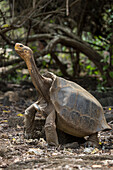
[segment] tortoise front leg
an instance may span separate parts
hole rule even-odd
[[[58,138],[56,130],[56,123],[55,125],[56,114],[54,110],[47,116],[45,126],[45,133],[47,142],[49,145],[58,146],[59,142],[58,144]]]
[[[39,105],[38,106],[39,102],[40,101],[37,101],[34,103],[25,110],[25,116],[24,120],[25,126],[25,137],[28,138],[33,138],[34,136],[34,127],[35,129],[34,125],[35,115],[37,111],[43,115],[44,115],[44,108],[45,108],[47,104],[45,103],[46,104],[43,103]]]
[[[32,105],[28,107],[25,111],[24,124],[25,122],[25,137],[28,138],[32,138],[34,134],[33,135],[34,131],[34,122],[36,111],[35,106],[34,108],[34,104],[32,104]]]

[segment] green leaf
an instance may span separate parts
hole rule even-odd
[[[103,68],[103,71],[107,70],[109,66],[107,65],[106,64]]]
[[[99,74],[98,71],[95,71],[94,74],[97,75]]]
[[[99,35],[100,40],[101,38],[103,37]]]
[[[110,72],[109,73],[110,77],[113,78],[113,71],[112,71]]]
[[[11,26],[9,24],[5,24],[0,27],[2,28],[7,28]]]
[[[54,23],[54,22],[51,18],[50,23]]]
[[[111,61],[111,65],[113,66],[113,58]]]

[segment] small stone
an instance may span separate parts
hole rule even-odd
[[[92,165],[92,168],[102,168],[102,165]]]
[[[84,153],[90,153],[94,150],[93,149],[92,147],[89,147],[84,149]]]
[[[51,154],[53,155],[51,156],[55,156],[59,154],[55,152]]]
[[[110,139],[113,139],[113,135],[110,135]]]
[[[113,160],[106,160],[102,161],[104,164],[105,165],[113,165]]]
[[[35,155],[42,155],[44,153],[43,150],[42,150],[38,148],[31,148],[28,150],[28,154]]]
[[[71,143],[63,145],[64,148],[69,148],[74,149],[78,147],[79,147],[79,146],[78,142],[75,142]]]
[[[68,165],[65,165],[64,169],[71,170],[73,169]]]
[[[11,104],[11,102],[9,100],[9,96],[5,96],[3,100],[3,105],[6,106],[10,106]]]

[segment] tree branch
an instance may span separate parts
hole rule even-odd
[[[50,34],[46,34],[48,33],[44,34],[36,34],[28,37],[28,42],[31,42],[39,40],[37,39],[41,40],[46,39],[47,40],[48,39],[52,39],[54,37]],[[23,38],[19,38],[15,39],[15,42],[20,42],[25,40],[26,38],[27,37]]]
[[[66,65],[62,64],[62,63],[58,58],[56,54],[52,52],[51,55],[52,59],[53,58],[60,69],[62,73],[64,76],[70,78],[68,77],[72,77],[67,73],[66,69],[67,69]]]
[[[103,73],[103,66],[106,64],[102,63],[101,61],[103,58],[101,55],[94,50],[93,49],[93,48],[88,45],[88,44],[81,40],[82,41],[74,40],[76,39],[71,39],[65,36],[59,36],[57,40],[57,43],[62,43],[60,44],[64,45],[68,47],[71,47],[75,49],[77,49],[84,54],[92,61],[93,61],[95,65],[99,68],[100,72]],[[100,62],[101,62],[101,64],[100,66]]]
[[[0,67],[4,67],[18,63],[22,61],[22,59],[20,58],[12,60],[6,62],[6,60],[4,63],[0,62]],[[4,59],[5,61],[5,58]]]
[[[8,37],[4,34],[0,32],[0,36],[1,36],[3,40],[5,40],[7,44],[12,45],[16,44],[14,42],[14,40],[13,42],[10,38],[9,40],[9,37]]]

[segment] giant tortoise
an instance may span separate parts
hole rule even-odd
[[[59,144],[56,129],[56,127],[66,133],[78,137],[82,137],[89,136],[88,142],[89,144],[98,146],[98,139],[97,135],[99,131],[110,129],[110,128],[105,119],[102,106],[101,105],[97,100],[95,97],[94,97],[87,91],[76,83],[69,81],[63,78],[59,77],[52,73],[47,73],[47,74],[43,76],[40,74],[38,69],[35,63],[32,50],[30,48],[19,43],[16,43],[15,48],[16,52],[23,58],[26,63],[27,66],[32,79],[32,81],[35,87],[38,91],[41,97],[34,103],[28,108],[25,111],[25,135],[28,136],[32,136],[34,125],[34,120],[36,111],[40,112],[42,114],[46,117],[45,128],[46,139],[48,143],[48,144],[57,146]]]

